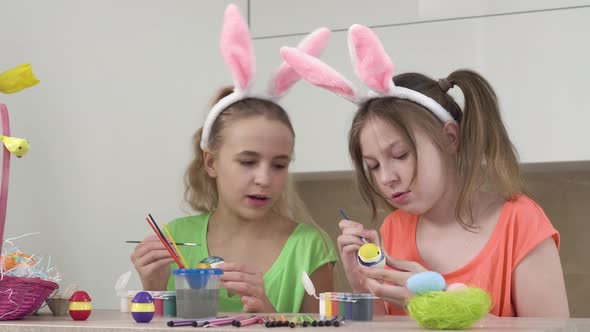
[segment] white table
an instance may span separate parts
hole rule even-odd
[[[48,314],[42,314],[28,317],[20,321],[0,321],[0,332],[4,331],[27,332],[42,331],[46,332],[63,331],[69,332],[94,330],[108,332],[136,330],[157,331],[195,331],[194,327],[179,327],[171,328],[165,325],[169,318],[156,317],[148,324],[139,324],[134,321],[129,313],[122,313],[112,310],[94,310],[87,321],[74,321],[68,316],[55,317]],[[516,331],[520,332],[531,331],[590,331],[590,319],[558,319],[536,318],[499,318],[491,317],[483,320],[474,326],[473,331]],[[378,316],[372,322],[353,322],[349,321],[340,327],[296,328],[298,330],[318,330],[326,332],[334,329],[356,331],[426,331],[417,327],[416,323],[407,317]],[[293,330],[286,327],[276,328],[270,330],[262,325],[252,325],[239,329],[246,331],[272,331],[276,332]],[[231,325],[223,327],[207,329],[213,331],[239,331]]]

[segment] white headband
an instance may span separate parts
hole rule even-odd
[[[252,98],[268,100],[276,103],[301,77],[285,62],[281,65],[271,80],[268,91],[263,93],[252,93],[251,86],[255,77],[255,60],[252,42],[247,24],[241,15],[237,6],[231,4],[225,9],[223,26],[220,41],[220,47],[222,55],[233,76],[234,82],[234,92],[223,98],[211,108],[204,122],[200,146],[204,150],[208,145],[212,126],[219,115],[231,105],[241,100]],[[319,56],[326,46],[330,31],[326,28],[320,28],[305,37],[299,44],[296,49],[313,58]]]
[[[333,92],[347,99],[356,104],[360,104],[372,99],[391,96],[411,101],[422,106],[430,111],[444,123],[451,121],[455,121],[449,112],[433,99],[412,89],[396,86],[393,81],[394,65],[375,33],[370,29],[361,25],[354,25],[349,28],[348,35],[349,52],[357,75],[370,89],[367,93],[360,93],[350,82],[334,69],[318,59],[310,56],[294,48],[284,47],[280,50],[282,57],[301,77],[313,84]]]

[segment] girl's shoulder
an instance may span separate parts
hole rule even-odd
[[[172,230],[189,229],[200,228],[207,223],[211,214],[210,212],[200,214],[182,217],[177,218],[171,221],[167,225],[167,227]]]
[[[540,205],[531,198],[525,194],[521,194],[505,203],[508,204],[516,211],[521,214],[538,214],[540,213],[544,215],[544,212]]]
[[[513,259],[513,266],[515,266],[535,248],[542,242],[547,239],[552,238],[558,250],[560,246],[560,237],[559,233],[553,226],[551,222],[539,204],[529,197],[525,195],[519,195],[513,199],[506,201],[501,217],[502,220],[498,220],[498,234],[500,234],[498,241],[503,242],[502,246],[506,248],[511,248]]]
[[[315,225],[303,223],[299,223],[291,235],[289,239],[293,246],[305,251],[316,252],[330,256],[335,256],[335,251],[334,246],[330,237],[327,233]]]
[[[502,208],[501,221],[505,221],[508,226],[523,228],[530,227],[538,227],[542,225],[551,225],[549,219],[540,205],[530,197],[524,194],[521,194],[505,202]]]
[[[417,221],[417,215],[411,214],[401,209],[397,209],[386,216],[381,227],[381,232],[396,229],[396,231],[400,231],[402,229],[406,229],[413,226],[411,225]]]
[[[323,240],[325,236],[325,232],[320,229],[314,225],[310,224],[302,223],[298,223],[293,232],[291,236],[298,239],[314,241],[319,240]]]

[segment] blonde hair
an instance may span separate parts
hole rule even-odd
[[[220,114],[212,126],[209,143],[209,149],[215,155],[218,151],[223,141],[224,131],[234,123],[243,119],[259,116],[278,121],[287,127],[295,138],[294,130],[288,115],[282,107],[268,100],[253,98],[248,98],[237,102],[231,105]],[[184,181],[185,185],[185,200],[194,211],[203,212],[212,212],[217,207],[219,196],[216,181],[206,173],[203,152],[200,146],[202,127],[193,135],[194,156],[185,173]],[[305,206],[295,189],[293,181],[289,178],[286,187],[278,201],[273,208],[274,212],[282,216],[293,220],[315,224],[309,215]],[[211,102],[212,106],[224,97],[233,92],[233,87],[222,87]]]
[[[422,74],[410,73],[399,75],[393,78],[395,85],[412,89],[430,97],[444,107],[459,124],[460,130],[459,144],[456,160],[461,181],[458,200],[455,211],[459,223],[465,228],[471,228],[473,224],[471,206],[473,196],[485,184],[489,184],[507,200],[513,199],[523,191],[520,175],[517,153],[509,138],[501,117],[497,98],[491,86],[481,75],[469,70],[457,70],[447,77],[448,82],[457,86],[463,91],[465,105],[463,111],[447,92],[448,87],[441,87],[438,82]],[[377,217],[377,205],[390,205],[378,190],[374,180],[364,165],[360,143],[360,134],[368,120],[378,118],[398,129],[409,145],[416,163],[416,143],[412,127],[420,128],[432,141],[441,152],[444,148],[443,123],[429,111],[416,103],[393,97],[386,97],[370,100],[360,106],[355,115],[349,134],[349,150],[354,166],[356,179],[363,198],[371,207],[373,218]]]

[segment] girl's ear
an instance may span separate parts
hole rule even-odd
[[[443,129],[443,134],[446,140],[447,146],[447,151],[452,154],[457,153],[460,143],[460,130],[459,125],[453,121],[449,121],[444,124]]]
[[[210,177],[215,178],[217,177],[216,166],[214,155],[207,149],[203,151],[203,157],[205,170]]]

